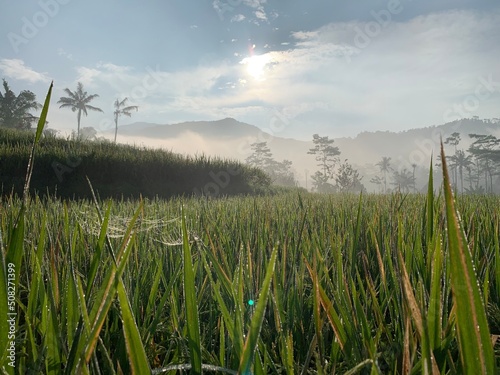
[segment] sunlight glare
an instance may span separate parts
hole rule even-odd
[[[248,74],[257,80],[264,80],[265,71],[266,66],[270,61],[270,56],[266,54],[264,55],[254,55],[250,57],[245,58],[240,62],[245,65],[246,65],[246,69]]]

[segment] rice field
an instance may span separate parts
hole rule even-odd
[[[13,245],[22,251],[22,264],[17,270],[16,373],[132,373],[135,365],[171,374],[203,364],[244,373],[320,374],[325,373],[423,373],[426,366],[445,374],[464,373],[461,345],[474,345],[473,341],[460,342],[460,312],[467,307],[453,296],[453,268],[447,235],[444,197],[437,197],[428,211],[428,196],[398,194],[383,196],[290,194],[276,197],[156,200],[139,202],[103,202],[98,205],[88,201],[32,200],[25,208],[24,238],[19,238],[14,226],[23,203],[18,199],[2,199],[0,210],[3,258]],[[480,300],[488,322],[489,335],[500,334],[500,281],[499,212],[500,198],[495,196],[462,196],[457,201],[475,270]],[[246,372],[242,372],[242,362],[250,344],[250,352]]]
[[[431,170],[428,194],[354,195],[322,195],[294,193],[271,196],[211,199],[183,198],[131,201],[65,200],[7,196],[0,199],[0,366],[7,374],[175,374],[179,373],[278,374],[496,374],[500,363],[500,269],[499,220],[500,196],[459,196],[454,202],[445,167],[443,188],[433,190]],[[42,130],[38,129],[24,187],[28,191],[35,150]]]

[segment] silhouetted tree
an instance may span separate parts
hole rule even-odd
[[[29,113],[42,107],[36,100],[36,96],[33,92],[25,90],[21,91],[17,97],[15,94],[10,88],[5,78],[3,81],[3,86],[5,93],[0,93],[0,126],[19,129],[30,129],[33,123],[37,121],[39,118]]]
[[[297,184],[294,174],[291,168],[293,162],[289,160],[284,160],[281,162],[273,161],[271,164],[270,169],[268,173],[270,176],[273,183],[277,185],[286,186],[296,186]]]
[[[393,180],[392,185],[396,186],[398,189],[404,192],[409,192],[410,188],[413,188],[415,184],[415,180],[412,175],[412,173],[405,168],[401,171],[396,171],[398,170],[393,171]]]
[[[453,146],[454,146],[454,155],[452,156],[455,156],[457,152],[457,147],[461,140],[460,133],[456,132],[455,132],[445,139],[444,144],[449,144]],[[450,170],[451,168],[454,183],[455,189],[457,189],[458,181],[457,167],[451,164],[450,162]]]
[[[334,140],[329,138],[328,136],[322,137],[314,133],[313,138],[314,148],[311,148],[307,153],[314,155],[317,162],[318,162],[317,166],[321,168],[321,171],[316,172],[312,177],[315,182],[314,184],[317,189],[322,187],[329,191],[331,186],[328,182],[334,175],[335,167],[339,161],[340,152],[338,147],[333,146]]]
[[[464,169],[468,169],[469,167],[473,165],[472,159],[472,155],[466,155],[464,151],[462,150],[457,150],[455,154],[451,157],[450,158],[450,166],[456,169],[458,169],[458,173],[460,177],[461,187],[461,192],[462,194],[464,189],[463,182],[463,175]]]
[[[77,86],[77,90],[73,92],[67,88],[63,89],[69,97],[61,97],[57,103],[60,104],[60,108],[70,108],[73,112],[77,112],[77,137],[81,136],[80,135],[80,124],[82,112],[87,117],[87,111],[90,110],[100,112],[104,112],[99,108],[87,104],[96,98],[100,96],[96,94],[89,95],[86,91],[83,90],[83,86],[81,82],[78,82]]]
[[[270,167],[273,161],[272,154],[270,150],[267,146],[267,142],[258,142],[251,144],[252,154],[246,158],[246,163],[252,166],[262,169],[264,171]]]
[[[392,170],[391,166],[390,165],[391,158],[389,157],[383,157],[381,161],[376,164],[378,166],[379,166],[381,172],[383,172],[384,176],[384,192],[387,192],[387,173]]]
[[[365,190],[360,177],[358,171],[352,167],[352,165],[348,163],[347,159],[339,166],[339,170],[335,178],[338,191],[343,192],[360,192]]]
[[[382,192],[383,188],[382,186],[384,182],[384,180],[379,176],[374,176],[370,181],[370,182],[380,186],[380,192]]]
[[[412,171],[413,185],[413,189],[415,193],[416,191],[416,185],[415,172],[417,165],[418,164],[413,163],[412,166]]]
[[[115,134],[114,141],[116,144],[117,135],[118,123],[118,119],[121,115],[125,115],[126,116],[131,117],[131,111],[136,110],[134,111],[138,111],[138,106],[126,106],[126,104],[128,100],[127,96],[126,98],[121,101],[120,102],[117,98],[114,104],[115,111],[114,112],[115,130]]]
[[[476,158],[476,166],[478,169],[478,174],[484,172],[485,180],[485,190],[493,193],[493,176],[498,173],[498,167],[500,163],[500,149],[497,148],[500,144],[500,139],[499,139],[492,135],[487,135],[469,134],[470,138],[477,139],[471,145],[468,151]]]
[[[329,180],[328,176],[323,173],[320,171],[316,171],[314,175],[310,176],[313,181],[313,190],[317,192],[324,193],[330,193],[335,192],[335,188],[332,184],[328,182]]]
[[[294,175],[291,169],[292,162],[288,160],[284,160],[280,162],[274,160],[271,152],[267,145],[267,142],[258,142],[251,144],[252,154],[248,157],[246,159],[247,164],[262,169],[270,178],[275,185],[290,186],[296,186],[296,181]]]

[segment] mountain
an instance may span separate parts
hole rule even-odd
[[[307,153],[313,146],[312,141],[302,141],[268,134],[256,126],[240,122],[231,117],[216,121],[199,121],[165,125],[149,123],[136,123],[118,127],[119,142],[142,143],[149,146],[161,147],[187,154],[204,154],[244,160],[251,154],[251,143],[266,141],[275,159],[279,161],[285,159],[292,160],[297,179],[303,186],[310,185],[307,180],[317,169],[314,156]],[[392,167],[400,170],[405,168],[410,171],[416,166],[417,181],[424,183],[432,154],[435,159],[439,153],[440,137],[444,140],[454,132],[460,133],[461,141],[457,148],[466,150],[472,142],[468,135],[472,133],[479,134],[492,134],[500,138],[500,120],[483,120],[473,117],[440,125],[408,130],[400,132],[379,131],[359,133],[355,138],[336,138],[334,143],[341,151],[340,160],[346,159],[364,175],[363,184],[370,185],[368,180],[381,173],[376,164],[383,157],[390,157]],[[447,152],[452,153],[453,148],[448,145]],[[329,134],[319,134],[324,137]]]
[[[204,121],[186,122],[169,125],[162,125],[150,123],[136,123],[129,125],[119,127],[119,133],[125,135],[133,135],[154,138],[175,138],[180,136],[184,133],[189,132],[195,133],[207,138],[221,138],[228,139],[249,136],[257,136],[261,130],[256,126],[240,122],[232,118],[225,118],[225,119],[214,121]]]

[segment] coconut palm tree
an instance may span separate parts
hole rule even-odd
[[[69,97],[61,97],[57,103],[62,105],[58,108],[70,108],[73,112],[77,112],[77,120],[78,124],[77,131],[77,137],[81,136],[80,135],[80,124],[82,112],[87,117],[87,111],[90,110],[100,112],[104,112],[99,108],[87,104],[96,98],[100,96],[96,94],[89,95],[86,91],[83,90],[83,84],[80,82],[78,82],[76,91],[73,92],[67,88],[63,89],[68,96]]]
[[[451,157],[450,158],[451,164],[456,170],[457,168],[459,173],[461,185],[461,191],[463,194],[463,170],[468,168],[473,165],[472,156],[470,155],[466,155],[464,151],[462,150],[457,150],[457,152]]]
[[[115,134],[114,141],[116,144],[117,135],[118,123],[118,119],[121,115],[125,115],[126,116],[131,117],[131,111],[134,110],[138,111],[138,106],[125,106],[128,99],[127,97],[121,101],[120,102],[117,98],[114,104],[115,111],[114,112],[115,130]]]
[[[395,180],[391,183],[401,191],[405,192],[409,192],[410,188],[414,187],[415,185],[415,180],[412,175],[412,173],[405,168],[401,171],[394,170],[393,173],[393,180]]]
[[[17,97],[15,94],[10,88],[5,78],[3,81],[4,94],[0,93],[0,126],[21,129],[30,129],[32,123],[38,120],[38,118],[30,113],[30,111],[40,109],[42,106],[36,101],[36,97],[33,92],[25,90],[21,91]]]
[[[387,192],[387,172],[388,172],[393,169],[390,166],[390,162],[391,158],[389,157],[383,157],[381,161],[376,164],[378,166],[379,166],[381,172],[383,172],[384,176],[384,190],[386,194]]]

